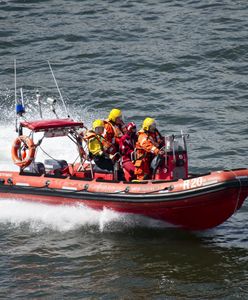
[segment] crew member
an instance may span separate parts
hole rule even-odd
[[[119,149],[119,144],[120,138],[124,135],[126,131],[126,127],[122,117],[122,113],[121,110],[117,109],[112,109],[110,113],[109,114],[108,119],[107,119],[104,121],[105,125],[104,137],[105,137],[107,141],[108,141],[116,147],[116,151],[120,150]]]
[[[129,175],[129,179],[128,177],[127,180],[131,180],[135,178],[134,171],[135,171],[134,160],[134,151],[137,140],[136,125],[133,121],[127,125],[127,132],[120,139],[120,143],[119,141],[120,147],[120,152],[122,156],[122,166],[126,171]]]
[[[154,119],[147,117],[143,122],[142,129],[138,133],[138,140],[136,144],[137,156],[135,163],[135,174],[139,180],[150,179],[151,177],[151,172],[150,165],[153,158],[158,155],[164,155],[164,151],[160,150],[161,147],[164,146],[164,140],[162,136],[156,128],[156,124]]]
[[[88,141],[89,157],[94,160],[96,166],[102,169],[110,171],[113,171],[114,167],[114,165],[112,161],[109,157],[109,153],[110,154],[114,152],[114,148],[112,144],[107,141],[102,135],[104,131],[104,122],[101,120],[95,120],[92,125],[92,130],[88,131],[85,137],[84,138]]]

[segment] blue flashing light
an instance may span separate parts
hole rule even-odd
[[[17,104],[16,107],[16,113],[19,115],[21,115],[25,113],[25,109],[23,105],[21,104]]]

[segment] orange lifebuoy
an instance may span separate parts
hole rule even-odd
[[[18,166],[22,168],[24,168],[31,164],[35,156],[35,153],[36,147],[32,139],[27,136],[23,135],[16,138],[12,146],[11,155],[12,153],[12,159],[14,163]]]

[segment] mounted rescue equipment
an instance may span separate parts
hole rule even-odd
[[[32,139],[27,136],[23,135],[17,137],[14,142],[12,146],[11,155],[12,153],[12,159],[14,163],[18,166],[22,168],[29,166],[34,159],[36,150],[36,146],[33,141]]]

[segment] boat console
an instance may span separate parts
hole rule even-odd
[[[187,147],[186,140],[189,135],[182,133],[178,135],[172,135],[165,137],[165,144],[164,148],[165,154],[164,156],[160,158],[160,162],[157,168],[154,173],[154,179],[174,180],[177,179],[184,179],[188,178],[188,164]]]

